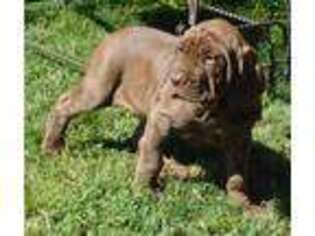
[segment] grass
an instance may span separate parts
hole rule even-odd
[[[55,158],[48,158],[40,152],[40,147],[43,123],[51,106],[57,97],[80,78],[79,73],[41,57],[31,48],[26,47],[25,86],[26,97],[25,106],[25,157],[26,161],[25,184],[25,202],[26,216],[25,227],[26,235],[184,235],[287,235],[290,231],[289,200],[288,184],[287,179],[290,173],[284,173],[285,163],[289,161],[289,130],[290,112],[288,103],[280,99],[266,100],[263,120],[257,126],[254,132],[257,145],[255,159],[261,164],[270,161],[269,165],[259,165],[255,167],[260,178],[267,173],[271,181],[256,187],[271,202],[271,206],[265,214],[255,217],[247,215],[239,208],[230,204],[223,190],[212,181],[194,180],[181,181],[171,177],[166,177],[166,186],[163,197],[158,201],[148,194],[134,194],[131,185],[135,167],[136,155],[120,144],[131,136],[137,125],[138,120],[125,110],[115,108],[111,108],[80,116],[72,122],[67,133],[67,145],[65,151]],[[26,22],[26,39],[36,41],[48,47],[85,60],[95,46],[107,33],[104,28],[85,16],[66,9],[39,15]],[[119,22],[119,27],[129,23],[136,24],[137,18],[132,21]],[[117,12],[113,12],[107,19],[112,19]],[[115,17],[114,26],[119,21]]]

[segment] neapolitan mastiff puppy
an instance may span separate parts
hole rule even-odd
[[[198,24],[179,37],[150,28],[144,27],[133,27],[120,30],[108,36],[97,48],[88,63],[85,75],[82,81],[59,98],[50,114],[45,127],[45,134],[42,147],[46,152],[52,153],[61,149],[64,143],[64,134],[69,121],[80,113],[90,111],[97,108],[113,105],[124,106],[146,121],[145,130],[138,144],[139,156],[136,167],[135,182],[141,185],[156,187],[159,174],[163,164],[162,156],[163,152],[162,145],[168,135],[172,132],[196,147],[213,146],[221,148],[225,152],[227,160],[227,180],[226,187],[228,194],[243,204],[249,203],[246,193],[244,177],[246,173],[246,163],[250,152],[251,136],[251,130],[255,122],[261,117],[261,95],[263,91],[264,85],[259,66],[256,60],[255,52],[242,36],[236,28],[224,20],[217,19]]]

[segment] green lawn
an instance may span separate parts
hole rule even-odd
[[[57,97],[70,86],[81,78],[79,73],[41,57],[31,48],[26,47],[25,84],[25,161],[26,165],[25,180],[25,200],[26,218],[25,225],[26,235],[240,235],[287,235],[290,231],[289,158],[290,105],[280,99],[266,99],[263,119],[257,126],[254,132],[257,143],[253,160],[253,168],[259,185],[255,187],[259,197],[270,201],[268,209],[264,214],[257,216],[248,216],[239,208],[230,204],[223,190],[210,180],[196,179],[183,181],[170,177],[166,177],[166,186],[162,198],[158,201],[148,194],[134,194],[131,187],[135,166],[136,155],[123,145],[124,140],[131,136],[137,125],[137,119],[123,109],[111,108],[80,116],[72,122],[67,133],[67,143],[65,151],[55,158],[49,158],[41,153],[40,148],[43,123],[51,106]],[[94,48],[107,33],[103,27],[86,17],[68,9],[55,12],[49,12],[45,15],[38,14],[27,20],[25,33],[27,40],[39,42],[44,46],[85,60]],[[122,20],[113,22],[118,27],[128,24],[137,24],[138,20],[126,15]],[[113,12],[109,17],[116,19],[121,14]]]

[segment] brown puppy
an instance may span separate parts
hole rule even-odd
[[[145,132],[139,142],[139,157],[136,169],[135,182],[155,187],[162,165],[162,145],[168,135],[172,131],[191,144],[198,147],[213,145],[223,148],[226,152],[228,160],[228,176],[227,189],[231,196],[235,196],[243,202],[249,202],[244,192],[243,167],[249,152],[251,137],[251,129],[254,123],[260,116],[260,97],[262,90],[262,82],[259,75],[254,52],[235,28],[225,21],[217,20],[200,24],[190,30],[183,36],[179,38],[154,29],[143,27],[136,27],[120,30],[107,37],[95,51],[89,63],[83,80],[75,87],[59,98],[52,111],[46,124],[46,131],[42,146],[45,151],[50,152],[58,151],[63,145],[63,136],[68,123],[77,114],[104,106],[115,105],[120,105],[128,108],[140,117],[146,120]]]

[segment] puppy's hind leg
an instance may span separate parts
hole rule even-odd
[[[84,80],[78,85],[72,89],[61,96],[57,101],[55,105],[49,115],[45,125],[45,131],[42,146],[43,151],[51,154],[57,152],[64,147],[64,139],[63,137],[66,129],[69,122],[72,118],[80,113],[90,111],[95,109],[99,107],[110,103],[111,96],[114,91],[116,84],[115,79],[107,80],[107,81],[99,79],[89,78],[84,78]]]

